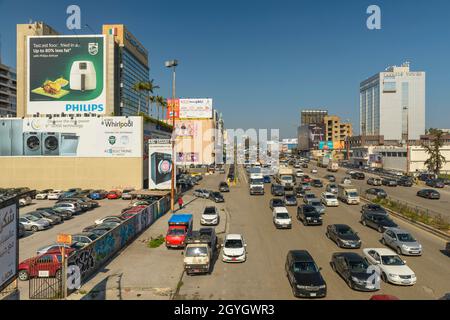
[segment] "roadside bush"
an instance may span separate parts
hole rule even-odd
[[[161,235],[156,238],[153,238],[153,236],[149,242],[148,242],[147,246],[150,248],[157,248],[163,244],[165,240],[163,235]]]

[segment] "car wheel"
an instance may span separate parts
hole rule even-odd
[[[382,227],[378,227],[378,232],[381,233],[383,232],[383,228]]]
[[[19,280],[24,281],[28,280],[29,279],[29,275],[27,271],[25,270],[21,270],[20,272],[19,270],[18,276]]]
[[[382,244],[385,245],[386,245],[386,242],[384,238],[382,238],[381,241]]]
[[[326,236],[329,240],[330,238],[330,236],[328,232],[326,232]]]
[[[31,229],[32,232],[37,232],[39,230],[37,226],[32,226]]]
[[[329,263],[331,264],[331,267],[334,272],[336,272],[336,267],[334,263],[333,262]]]
[[[402,251],[400,247],[397,247],[397,251],[396,249],[398,255],[402,255]]]
[[[347,279],[347,284],[352,290],[353,288],[353,284],[351,280],[352,279]]]
[[[367,221],[363,220],[361,222],[363,226],[367,226],[366,222]]]
[[[388,283],[387,277],[385,273],[383,272],[381,275],[382,282],[383,281],[387,283]]]

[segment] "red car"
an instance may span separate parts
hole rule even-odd
[[[43,276],[48,277],[53,277],[60,276],[61,271],[61,267],[62,255],[57,253],[47,253],[31,258],[27,259],[19,264],[19,271],[18,276],[19,280],[24,281],[28,280],[31,277]]]
[[[307,175],[304,175],[301,179],[302,182],[306,182],[308,183],[312,182],[312,178]]]
[[[137,206],[123,212],[121,216],[124,219],[128,219],[132,217],[133,217],[144,209],[148,207],[143,205],[141,206]]]
[[[369,299],[372,300],[401,300],[397,297],[392,295],[374,295]]]
[[[117,190],[115,190],[108,192],[108,193],[106,197],[111,200],[112,199],[120,199],[122,194],[121,192]]]

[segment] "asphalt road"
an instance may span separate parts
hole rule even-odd
[[[372,247],[384,247],[378,240],[382,237],[377,231],[363,226],[359,223],[361,206],[350,206],[341,203],[338,208],[328,208],[324,217],[324,226],[306,227],[296,220],[296,207],[288,207],[293,219],[293,228],[289,230],[277,230],[273,224],[269,202],[272,197],[270,193],[270,184],[266,184],[264,196],[250,196],[241,166],[239,172],[240,183],[231,189],[231,193],[225,193],[225,207],[229,215],[228,233],[242,233],[248,245],[248,260],[241,264],[224,264],[219,258],[211,275],[195,276],[183,276],[182,285],[176,298],[181,299],[294,299],[284,269],[287,252],[294,249],[305,249],[309,251],[322,271],[328,287],[328,296],[324,299],[369,299],[373,293],[368,293],[353,291],[346,284],[331,268],[329,264],[332,253],[346,250],[340,249],[331,241],[326,238],[325,233],[327,224],[342,223],[350,225],[360,236],[363,242],[363,248]],[[409,224],[393,218],[401,227],[410,231],[423,245],[424,254],[420,257],[403,257],[417,276],[418,282],[413,287],[403,287],[382,283],[379,294],[392,294],[402,299],[438,299],[450,290],[450,258],[441,251],[445,246],[445,241]],[[215,189],[218,183],[216,175],[203,179],[201,187]],[[324,189],[312,189],[318,196]],[[362,255],[362,249],[354,250]],[[323,170],[318,176],[326,175]]]

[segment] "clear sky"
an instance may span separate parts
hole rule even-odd
[[[71,4],[78,4],[82,11],[82,25],[87,24],[98,34],[103,23],[123,23],[150,50],[151,76],[161,87],[158,94],[170,96],[170,73],[164,66],[164,60],[175,58],[180,62],[177,72],[177,95],[184,97],[209,97],[214,99],[214,107],[222,111],[227,128],[280,128],[282,137],[295,137],[301,108],[327,108],[329,112],[351,120],[358,131],[359,113],[359,82],[391,65],[399,65],[406,60],[410,61],[412,71],[427,71],[427,127],[449,128],[450,122],[450,0],[415,1],[411,0],[291,0],[235,0],[221,1],[217,0],[79,1],[22,1],[0,0],[0,27],[3,63],[15,66],[16,23],[26,23],[30,20],[46,22],[61,33],[74,34],[66,26],[66,7]],[[382,12],[382,30],[368,30],[366,26],[366,8],[372,4],[380,5]],[[93,33],[89,28],[85,27],[78,34]]]

